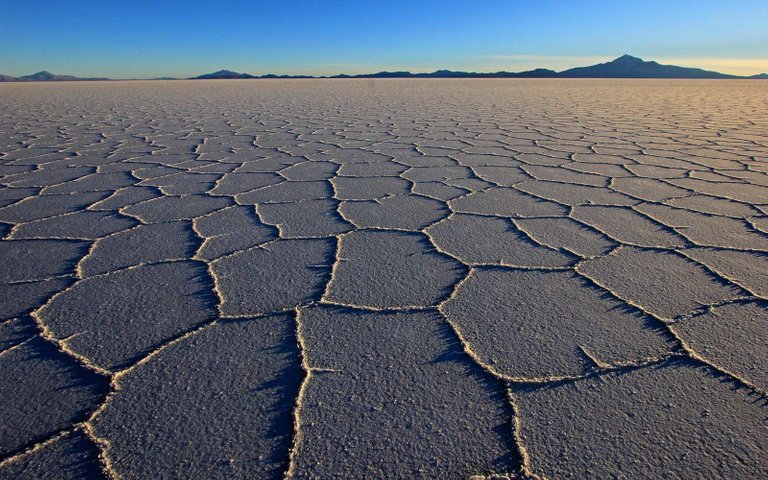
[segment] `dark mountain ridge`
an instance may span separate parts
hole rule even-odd
[[[560,72],[557,76],[565,78],[694,78],[698,79],[719,78],[739,78],[741,77],[701,69],[666,65],[662,65],[654,61],[646,61],[630,55],[624,55],[612,61],[586,67],[577,67]]]
[[[249,79],[258,78],[258,77],[245,73],[240,73],[229,70],[220,70],[215,72],[201,75],[189,79],[195,80],[202,79]]]
[[[768,74],[764,73],[747,77],[720,73],[703,69],[660,64],[654,61],[648,61],[629,55],[623,55],[611,61],[591,66],[572,68],[559,72],[543,68],[520,72],[501,71],[497,72],[469,72],[446,70],[439,70],[428,73],[414,73],[407,71],[385,71],[367,74],[340,74],[331,76],[285,75],[267,74],[258,76],[226,70],[209,73],[190,78],[191,80],[214,79],[270,79],[341,78],[510,78],[586,78],[691,79],[768,79]],[[0,82],[63,81],[82,81],[109,80],[106,78],[83,78],[67,75],[56,75],[46,71],[16,78],[11,76],[0,75]]]
[[[109,80],[108,78],[94,77],[85,78],[68,75],[57,75],[47,71],[41,71],[36,73],[19,77],[15,77],[4,75],[0,75],[0,81],[31,82],[40,82],[63,81],[98,81]]]

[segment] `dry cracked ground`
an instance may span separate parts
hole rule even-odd
[[[297,81],[123,82],[0,86],[0,343],[0,478],[681,478],[766,478],[768,471],[768,92],[760,81],[669,81],[321,80]]]

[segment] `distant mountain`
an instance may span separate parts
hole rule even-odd
[[[20,81],[60,81],[73,80],[77,77],[66,75],[56,75],[50,72],[46,71],[41,71],[36,73],[19,77],[15,80]]]
[[[364,74],[348,75],[347,78],[411,78],[420,76],[420,74],[414,74],[410,72],[406,71],[394,71],[390,72],[386,71],[379,72],[370,74]]]
[[[537,69],[535,70],[520,72],[508,72],[504,71],[494,72],[469,72],[446,70],[439,70],[428,73],[413,73],[406,71],[394,71],[390,72],[386,71],[369,74],[359,74],[355,75],[341,74],[329,78],[515,78],[519,77],[524,78],[547,78],[557,76],[557,72],[546,69]]]
[[[630,55],[624,55],[612,61],[587,67],[572,68],[559,73],[557,77],[572,78],[676,78],[699,79],[741,78],[736,76],[695,68],[690,68],[660,64],[653,61],[646,61]]]
[[[228,70],[222,70],[215,72],[201,75],[196,77],[192,77],[191,79],[252,79],[258,77],[245,73],[240,73]]]
[[[385,78],[632,78],[649,79],[653,78],[688,79],[768,79],[768,72],[747,77],[726,74],[701,69],[659,64],[654,61],[648,61],[629,55],[623,55],[611,61],[591,66],[573,68],[559,72],[543,68],[520,72],[469,72],[446,70],[439,70],[428,73],[414,73],[407,71],[385,71],[367,74],[340,74],[328,77],[316,77],[308,75],[285,75],[267,74],[258,76],[226,70],[209,73],[190,78],[194,80],[201,79],[295,79],[318,78],[348,79]],[[66,75],[56,75],[46,71],[16,78],[8,75],[0,75],[0,82],[64,81],[109,80],[105,78],[82,78]],[[154,80],[170,80],[176,78],[160,77]]]
[[[515,73],[514,76],[524,78],[550,78],[557,77],[558,73],[553,70],[542,68],[537,68],[537,69],[521,72]]]
[[[369,74],[351,75],[338,75],[331,78],[676,78],[699,79],[714,79],[745,78],[696,68],[691,68],[668,65],[662,65],[653,61],[648,61],[629,55],[624,55],[612,61],[592,66],[574,68],[560,72],[542,68],[521,72],[508,72],[504,71],[487,73],[466,72],[446,70],[439,70],[429,73],[413,73],[405,71],[381,72]],[[764,78],[757,76],[750,78]]]
[[[286,75],[266,74],[253,78],[272,79],[300,79],[319,78],[309,75]]]
[[[38,82],[61,81],[89,81],[110,80],[107,78],[84,78],[68,75],[57,75],[47,71],[41,71],[34,74],[22,76],[12,81],[25,82]]]

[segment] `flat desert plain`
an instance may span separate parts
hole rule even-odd
[[[768,469],[768,83],[759,81],[573,80],[260,80],[0,84],[0,342],[0,478],[345,478],[766,478]]]

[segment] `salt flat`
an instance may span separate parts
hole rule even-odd
[[[765,478],[768,474],[768,122],[768,85],[759,81],[485,80],[267,80],[257,81],[114,82],[0,85],[0,457],[0,478],[673,478]]]

